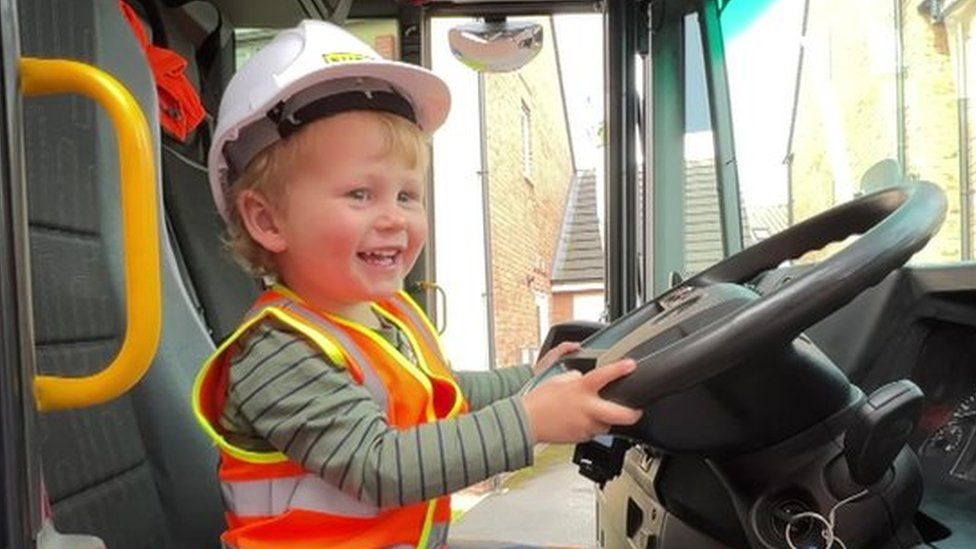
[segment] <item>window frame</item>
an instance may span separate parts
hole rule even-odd
[[[522,174],[526,181],[533,185],[532,174],[533,168],[532,112],[531,108],[523,97],[521,101],[520,123],[521,127],[522,157],[521,163],[522,167]]]

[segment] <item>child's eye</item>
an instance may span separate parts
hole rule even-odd
[[[408,191],[402,191],[398,193],[398,201],[405,203],[418,201],[419,197],[417,193]]]
[[[359,188],[348,192],[347,196],[355,200],[360,201],[364,201],[370,199],[370,193],[368,189],[363,188]]]

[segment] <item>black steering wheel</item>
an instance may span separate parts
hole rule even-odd
[[[771,547],[786,526],[774,522],[774,509],[784,501],[801,501],[801,508],[825,510],[886,474],[891,480],[856,508],[852,505],[840,534],[861,544],[891,536],[914,517],[922,487],[910,452],[904,449],[905,425],[914,426],[909,409],[884,408],[891,395],[879,389],[868,399],[802,332],[846,304],[909,260],[939,229],[947,208],[943,192],[932,183],[914,182],[876,192],[831,209],[720,262],[588,337],[579,351],[566,357],[528,383],[527,392],[567,367],[586,371],[628,356],[639,362],[635,372],[602,388],[602,397],[646,411],[636,425],[610,429],[617,439],[600,438],[577,446],[574,458],[584,475],[603,483],[621,472],[629,439],[672,455],[683,454],[691,457],[654,473],[657,480],[669,486],[694,486],[696,491],[715,483],[709,494],[732,498],[734,516],[722,516],[713,505],[696,509],[735,532],[740,527],[752,547]],[[760,293],[752,284],[761,274],[787,261],[854,235],[862,235],[839,252]],[[688,505],[696,505],[693,499],[679,499],[675,488],[667,493]],[[899,502],[879,511],[878,500]],[[701,469],[686,466],[701,462]]]
[[[919,182],[909,185],[889,188],[840,205],[779,233],[711,267],[662,296],[663,300],[686,293],[688,288],[701,288],[724,283],[745,284],[761,273],[789,260],[858,234],[860,238],[799,277],[721,318],[714,318],[706,325],[683,337],[680,345],[672,345],[640,358],[639,368],[626,379],[606,386],[603,395],[612,400],[635,407],[642,407],[659,398],[680,391],[720,373],[751,355],[780,343],[791,341],[804,330],[830,314],[901,266],[926,244],[942,224],[946,208],[946,200],[940,188],[928,182]]]
[[[795,347],[801,332],[844,305],[909,260],[938,231],[946,212],[946,200],[940,188],[928,182],[914,182],[872,193],[836,207],[785,230],[709,268],[587,338],[579,352],[569,356],[529,384],[531,388],[563,367],[586,369],[628,356],[638,361],[638,368],[629,376],[605,386],[600,395],[624,405],[645,409],[678,395],[695,393],[695,388],[714,380],[744,362],[776,362],[769,357],[782,355],[780,349]],[[815,394],[827,410],[836,409],[850,398],[847,379],[814,348],[798,351],[804,357],[779,360],[828,363],[787,373],[773,364],[763,376],[794,376],[765,384],[763,393],[770,393],[773,386],[781,399],[802,396],[802,387],[792,393],[780,391],[779,385],[818,385],[831,388]],[[758,275],[786,261],[860,233],[859,239],[789,282],[761,296],[746,285]],[[714,394],[694,404],[697,415],[709,406],[735,408],[735,403],[709,404],[710,400],[743,400],[744,406],[761,395],[751,389],[733,397]],[[665,445],[693,448],[701,434],[690,428],[684,442],[665,441]],[[789,402],[779,407],[731,412],[740,416],[774,415]],[[778,437],[796,426],[786,426],[769,435]],[[806,423],[813,419],[800,414],[795,421]],[[738,382],[733,378],[721,382],[732,387]],[[675,430],[687,429],[687,413],[682,428],[675,423]],[[736,390],[723,387],[711,392]]]

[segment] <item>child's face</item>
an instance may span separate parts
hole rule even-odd
[[[306,297],[325,305],[341,306],[388,297],[400,289],[404,278],[415,262],[426,240],[428,228],[424,202],[424,174],[407,164],[401,156],[389,151],[388,138],[382,124],[368,113],[343,113],[317,122],[298,157],[298,166],[287,186],[278,221],[284,248],[276,257],[277,268],[285,283]]]

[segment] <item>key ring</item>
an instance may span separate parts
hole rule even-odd
[[[790,549],[800,549],[795,544],[792,538],[791,529],[794,522],[804,519],[811,519],[822,524],[821,535],[827,543],[824,549],[829,549],[833,545],[834,539],[833,527],[828,520],[818,513],[814,512],[801,512],[789,519],[785,532],[786,540]]]
[[[868,494],[870,492],[866,489],[836,503],[829,511],[826,518],[822,515],[816,512],[810,511],[799,513],[790,518],[785,529],[785,535],[788,546],[792,549],[799,549],[792,540],[791,528],[796,521],[803,519],[811,519],[822,524],[823,526],[820,531],[821,535],[825,541],[824,549],[832,549],[835,543],[842,549],[847,549],[846,544],[834,533],[836,516],[836,512],[839,508]]]

